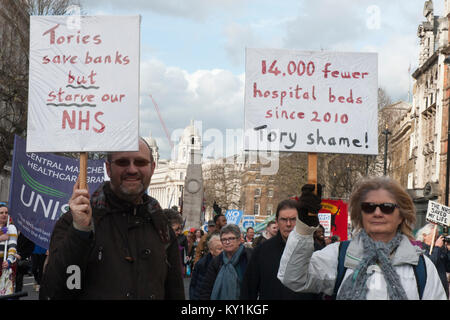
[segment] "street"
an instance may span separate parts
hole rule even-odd
[[[20,300],[38,300],[38,292],[35,291],[33,284],[34,284],[34,280],[33,276],[26,275],[25,277],[24,275],[23,286],[23,291],[27,292],[27,296],[21,297]],[[190,279],[192,278],[184,278],[183,281],[184,283],[186,301],[189,297],[189,289]]]
[[[39,292],[35,291],[33,284],[34,284],[34,277],[29,275],[25,275],[23,281],[23,287],[22,291],[28,292],[26,293],[29,295],[20,298],[20,300],[38,300],[38,293]]]

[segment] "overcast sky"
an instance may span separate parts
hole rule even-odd
[[[412,86],[411,74],[418,65],[418,49],[417,27],[423,20],[423,0],[203,0],[81,0],[83,13],[89,15],[141,15],[141,77],[140,134],[144,136],[151,134],[157,141],[162,158],[170,158],[170,145],[149,94],[151,94],[159,107],[163,121],[170,134],[187,126],[191,119],[201,122],[203,132],[215,129],[225,134],[226,129],[242,129],[244,121],[245,48],[273,48],[354,52],[378,52],[379,86],[385,89],[393,101],[408,100],[408,92]],[[442,15],[444,0],[434,0],[434,15]],[[211,143],[205,140],[204,147]]]

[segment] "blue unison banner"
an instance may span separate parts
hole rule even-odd
[[[49,153],[26,153],[26,141],[15,135],[13,160],[9,201],[9,212],[17,229],[36,244],[44,248],[48,249],[53,228],[59,217],[69,209],[68,202],[79,173],[79,159],[75,159],[56,155]],[[104,182],[104,160],[88,160],[87,177],[88,188],[91,194]]]

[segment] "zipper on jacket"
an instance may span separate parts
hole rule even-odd
[[[101,245],[99,248],[98,256],[98,260],[101,261],[102,260],[103,248]]]

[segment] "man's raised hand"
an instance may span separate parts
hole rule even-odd
[[[92,231],[91,219],[92,221],[92,209],[90,203],[90,197],[88,189],[79,189],[79,180],[78,178],[73,188],[73,192],[71,197],[69,201],[69,205],[73,220],[73,224],[76,229],[82,231]]]

